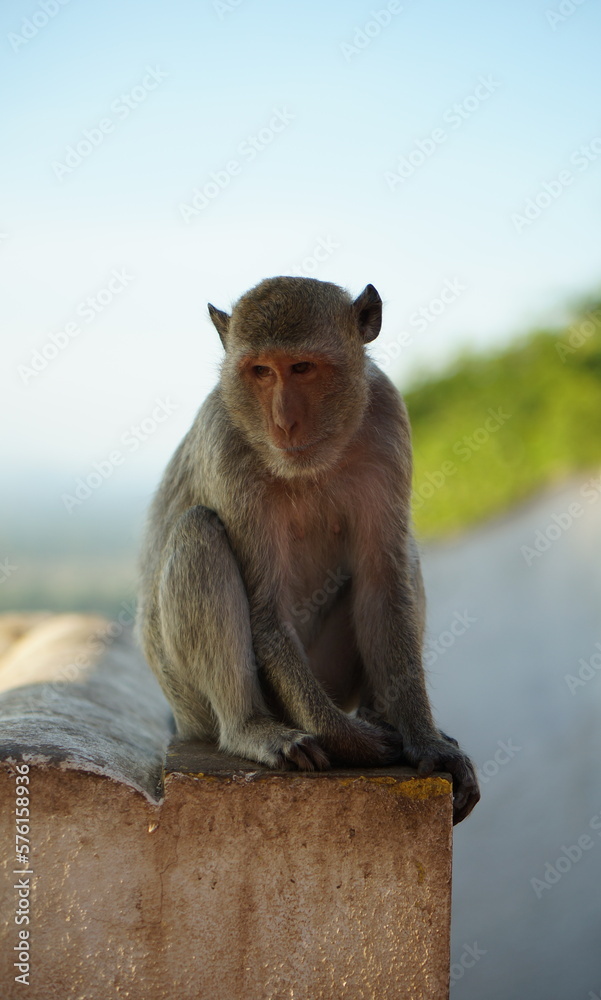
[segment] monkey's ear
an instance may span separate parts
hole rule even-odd
[[[219,334],[221,340],[224,346],[229,326],[230,317],[227,313],[216,308],[210,303],[208,303],[208,309],[210,317]]]
[[[373,285],[368,284],[352,305],[359,328],[365,343],[373,341],[380,332],[382,320],[382,299]]]

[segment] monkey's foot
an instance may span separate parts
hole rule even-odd
[[[330,766],[329,759],[314,737],[301,731],[285,727],[268,718],[258,718],[249,721],[239,732],[224,738],[220,741],[221,749],[254,760],[273,769],[319,771],[327,770]]]
[[[404,746],[404,754],[410,764],[416,768],[420,776],[429,776],[434,770],[450,772],[453,780],[453,825],[457,824],[466,818],[480,799],[480,794],[477,777],[473,763],[460,748],[456,740],[441,733],[439,738],[433,738]]]
[[[401,734],[391,726],[379,720],[373,723],[363,718],[346,716],[341,713],[342,717],[335,728],[316,735],[319,742],[338,766],[378,767],[391,765],[401,761],[403,757],[403,744]]]

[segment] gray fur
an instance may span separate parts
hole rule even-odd
[[[230,315],[210,306],[210,314],[226,349],[221,377],[172,459],[152,505],[142,557],[142,580],[138,628],[144,651],[169,700],[181,735],[218,741],[222,749],[275,767],[324,768],[330,763],[365,766],[409,761],[424,775],[435,769],[452,772],[455,788],[455,821],[465,817],[479,797],[473,766],[454,741],[437,730],[428,701],[421,659],[425,609],[418,553],[410,528],[411,450],[409,422],[403,402],[389,379],[367,357],[364,346],[380,329],[382,300],[371,285],[354,301],[339,287],[310,278],[270,278],[240,298]]]

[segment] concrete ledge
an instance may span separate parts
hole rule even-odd
[[[16,616],[0,617],[0,649],[7,632],[18,637],[0,655],[0,759],[9,760],[25,751],[40,763],[60,764],[65,770],[82,769],[128,784],[154,799],[161,795],[164,752],[173,729],[170,710],[154,677],[133,644],[128,629],[97,616],[75,614],[36,618],[19,633],[15,623]]]
[[[448,994],[452,808],[450,783],[443,775],[421,780],[410,769],[348,770],[317,774],[269,771],[246,760],[224,757],[207,745],[172,742],[164,756],[169,723],[162,697],[140,657],[120,636],[72,683],[80,687],[50,705],[57,728],[53,733],[48,700],[38,724],[43,688],[57,672],[57,647],[45,680],[0,695],[0,833],[4,874],[0,896],[0,994],[8,1000],[24,994],[40,1000],[129,998],[133,1000],[264,1000],[342,1000],[446,998]],[[29,987],[15,983],[12,962],[19,929],[14,922],[16,891],[14,775],[18,760],[29,760],[31,868]],[[157,757],[165,760],[163,774],[156,772]],[[96,737],[91,753],[85,749],[89,736]]]

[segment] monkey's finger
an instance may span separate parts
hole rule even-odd
[[[313,738],[305,738],[302,744],[302,749],[309,756],[313,763],[315,770],[322,771],[329,770],[331,765],[328,756],[319,744]]]
[[[420,777],[426,777],[432,774],[435,768],[436,764],[436,760],[433,758],[424,758],[419,761],[417,768],[417,772]]]
[[[298,744],[293,744],[286,752],[287,763],[294,765],[298,770],[309,771],[315,770],[313,762],[311,759]]]
[[[454,823],[458,822],[457,816],[463,816],[465,808],[466,808],[469,800],[469,792],[465,786],[459,785],[454,793],[453,798]]]
[[[447,770],[452,774],[454,795],[453,802],[453,824],[456,825],[464,819],[472,810],[479,800],[480,793],[476,776],[471,763],[467,758],[444,761],[441,769]]]
[[[391,725],[379,719],[376,725],[372,725],[372,730],[377,729],[381,744],[380,751],[382,764],[394,764],[404,759],[404,746],[401,733]]]
[[[299,770],[316,770],[321,771],[329,768],[329,761],[326,755],[317,742],[310,737],[306,737],[302,740],[291,744],[285,751],[286,758],[290,761],[294,763]]]
[[[456,805],[455,798],[453,805],[453,825],[456,825],[461,822],[469,815],[479,800],[480,798],[480,792],[468,791],[467,796],[462,796],[460,804]]]
[[[278,751],[274,756],[275,760],[268,765],[274,770],[281,771],[294,770],[295,768],[294,764],[287,759],[283,751]]]
[[[456,739],[449,736],[447,734],[440,730],[440,736],[446,741],[452,744],[457,747],[459,747],[459,743]]]

